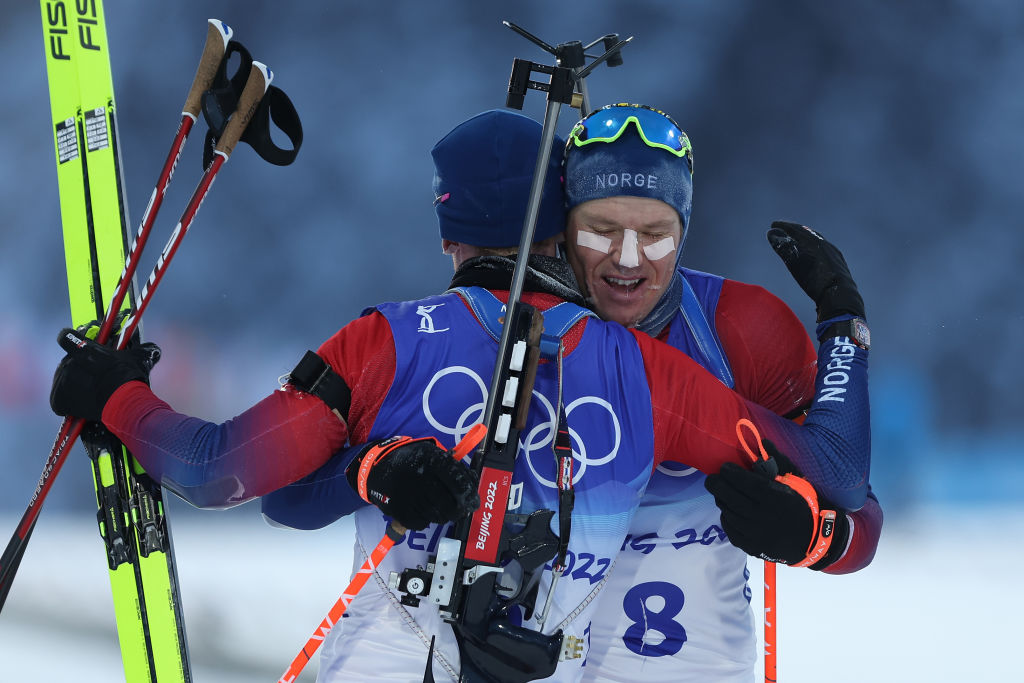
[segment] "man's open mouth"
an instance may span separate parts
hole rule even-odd
[[[645,278],[623,278],[604,276],[602,279],[611,287],[615,290],[626,293],[631,293],[637,289],[640,284],[644,282]]]

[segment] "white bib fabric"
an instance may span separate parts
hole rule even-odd
[[[424,552],[410,549],[406,543],[394,548],[347,609],[346,614],[327,636],[321,648],[319,683],[338,683],[364,680],[421,683],[429,649],[431,634],[437,634],[432,669],[436,681],[458,681],[459,651],[452,628],[440,618],[437,608],[424,601],[416,608],[401,606],[398,597],[387,588],[388,572],[423,563]],[[560,627],[564,633],[581,638],[584,643],[584,658],[560,662],[553,676],[541,680],[556,683],[575,683],[581,680],[589,639],[594,600],[575,605],[575,610],[555,599],[545,630],[548,634]],[[376,543],[384,526],[384,518],[376,508],[364,508],[356,512],[357,543],[354,553],[354,570],[360,566]],[[436,527],[427,527],[413,544],[431,547]],[[605,583],[599,582],[592,587],[593,596],[598,596]],[[539,593],[546,596],[548,582],[545,578]],[[560,591],[572,580],[562,577]]]
[[[676,502],[643,503],[630,526],[630,534],[610,576],[593,620],[592,644],[583,680],[588,682],[699,683],[753,683],[756,660],[756,633],[747,580],[746,554],[730,544],[720,526],[720,511],[704,488],[702,473],[691,473],[677,479],[658,472],[650,485],[672,483],[683,490]]]

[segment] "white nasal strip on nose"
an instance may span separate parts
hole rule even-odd
[[[639,266],[638,237],[636,231],[629,229],[625,229],[621,250],[619,264],[623,267],[630,268]]]

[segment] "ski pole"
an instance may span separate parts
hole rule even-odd
[[[205,46],[183,109],[181,121],[136,235],[129,250],[124,268],[111,298],[97,338],[98,343],[107,342],[140,260],[141,253],[152,231],[152,227],[190,131],[199,114],[202,94],[210,88],[233,32],[231,28],[219,20],[209,19]],[[9,545],[0,562],[0,610],[3,605],[31,533],[36,517],[35,513],[30,520],[24,517],[16,532],[18,540],[16,551]],[[68,436],[72,426],[70,420],[64,419],[54,443],[54,448],[69,446]],[[56,476],[56,471],[48,475],[44,469],[44,476]],[[55,454],[51,448],[51,458]]]
[[[231,28],[219,20],[209,19],[206,44],[191,87],[185,101],[177,132],[146,208],[135,238],[130,246],[124,269],[115,289],[106,315],[96,339],[101,345],[107,342],[120,309],[131,283],[140,260],[140,256],[149,238],[156,216],[160,209],[185,143],[200,112],[202,94],[210,88],[233,33]]]
[[[142,251],[151,233],[152,228],[188,136],[199,115],[202,95],[211,86],[233,32],[227,24],[215,19],[209,19],[206,43],[184,106],[176,134],[137,232],[126,257],[126,263],[112,296],[96,340],[102,344],[108,341],[119,311],[135,275]],[[0,610],[3,605],[29,539],[36,518],[34,514],[30,520],[23,520],[15,534],[19,540],[16,552],[9,545],[0,562]],[[53,445],[70,444],[67,440],[72,421],[64,419]]]
[[[175,227],[155,266],[137,299],[135,308],[125,320],[119,333],[117,348],[124,349],[138,325],[140,319],[152,299],[152,292],[158,286],[166,271],[166,265],[174,256],[220,169],[227,160],[240,139],[274,76],[267,66],[254,60],[249,77],[238,101],[238,107],[221,136],[214,152],[214,159],[201,178],[178,223]]]
[[[406,529],[393,520],[388,526],[383,537],[357,572],[348,586],[337,601],[280,678],[278,683],[292,683],[296,680],[335,624],[339,621],[349,605],[356,596],[396,542],[401,541]],[[452,451],[452,457],[457,461],[461,460],[476,447],[486,434],[486,427],[479,423],[472,427]]]
[[[239,99],[237,109],[218,141],[213,161],[205,171],[142,291],[137,298],[135,309],[125,320],[115,348],[123,349],[137,328],[142,315],[148,306],[157,287],[165,274],[167,265],[173,257],[217,174],[230,155],[243,133],[272,79],[272,73],[264,64],[254,61],[248,79]],[[82,431],[85,421],[77,418],[66,418],[44,467],[39,481],[28,506],[0,562],[0,590],[7,591],[10,573],[19,561],[42,505],[70,449]]]
[[[278,683],[291,683],[295,681],[349,605],[365,584],[368,579],[396,542],[401,541],[406,529],[393,521],[388,526],[383,537],[357,572],[348,586],[306,643],[290,664],[289,668],[281,677]]]
[[[777,656],[778,652],[777,629],[777,604],[776,563],[765,560],[764,565],[763,587],[764,593],[764,655],[765,677],[766,683],[777,683]],[[762,444],[760,436],[756,427],[750,420],[742,419],[737,422],[736,433],[742,448],[755,462],[761,459],[768,461],[769,457]],[[744,427],[750,430],[754,435],[759,453],[755,453],[746,442],[743,432]]]
[[[764,561],[764,634],[765,679],[766,683],[777,683],[777,641],[776,570],[776,563]]]

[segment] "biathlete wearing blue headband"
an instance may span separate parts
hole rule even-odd
[[[709,680],[719,675],[734,679],[753,672],[754,631],[745,576],[745,555],[727,542],[718,518],[719,510],[701,485],[704,476],[666,462],[657,469],[640,512],[646,518],[633,524],[607,583],[591,639],[586,676],[607,675],[630,681],[638,667],[669,680]],[[698,349],[708,338],[693,339],[694,329],[682,318],[674,321],[673,341],[705,367],[735,371],[738,389],[780,415],[805,407],[814,391],[814,356],[810,340],[789,308],[760,288],[679,270],[704,291],[719,282],[726,297],[716,308],[713,298],[702,298],[700,316],[706,315],[724,340],[720,366],[710,362]],[[576,182],[566,190],[572,207],[586,198],[598,199],[622,186],[629,192],[671,203],[684,227],[689,224],[691,153],[688,138],[669,120],[653,110],[633,106],[620,111],[600,110],[602,125],[592,135],[577,125],[572,136],[589,155],[567,152],[567,159],[575,164],[566,178]],[[448,252],[459,241],[511,248],[517,244],[533,152],[516,163],[516,154],[505,158],[501,170],[495,164],[494,147],[484,142],[493,136],[502,117],[492,113],[489,120],[475,117],[452,132],[434,148],[434,195],[446,201],[435,205],[442,238]],[[296,528],[322,528],[360,505],[343,479],[325,468],[313,476],[263,498],[263,510],[271,519]],[[847,552],[826,571],[851,571],[869,562],[878,538],[877,502],[871,497],[850,532],[850,544],[836,543]],[[772,320],[780,343],[794,343],[792,350],[773,345],[765,327],[727,325],[721,315],[731,311],[763,322]],[[547,185],[537,239],[552,237],[563,217],[548,201],[552,193]],[[686,482],[679,495],[680,506],[666,510],[652,487],[668,481]],[[636,561],[648,568],[666,565],[662,575],[645,582],[628,567]],[[603,167],[601,163],[627,145],[634,164]],[[410,545],[436,547],[436,533],[410,532]],[[700,551],[705,563],[693,571],[676,556]],[[515,183],[519,203],[510,202],[511,194],[485,196]],[[650,133],[645,141],[662,147],[637,145],[635,123]],[[581,576],[590,573],[585,555],[570,570]],[[665,534],[649,518],[667,511]],[[673,318],[680,313],[680,295],[669,308]],[[674,272],[677,251],[664,253]],[[480,140],[473,143],[466,130],[479,130]],[[759,344],[752,353],[743,352],[743,344]],[[592,173],[593,185],[586,186],[584,169]],[[689,587],[684,613],[682,587]],[[559,173],[548,170],[548,186]],[[679,619],[692,614],[699,618],[684,623]],[[454,254],[456,268],[465,260]],[[673,249],[683,239],[672,236]],[[475,126],[486,120],[494,127]],[[499,205],[507,214],[493,211]]]
[[[459,263],[451,291],[414,301],[380,304],[340,329],[312,355],[330,367],[308,382],[297,366],[289,383],[226,423],[213,423],[175,411],[148,387],[148,366],[132,351],[115,352],[64,329],[59,338],[67,353],[56,373],[50,401],[55,412],[99,421],[124,442],[154,480],[195,505],[214,507],[237,504],[270,493],[302,478],[313,507],[330,504],[332,490],[350,486],[369,504],[356,512],[357,563],[381,537],[390,518],[411,530],[380,565],[321,648],[320,681],[421,678],[431,638],[437,636],[431,667],[435,679],[457,681],[460,671],[459,645],[431,603],[409,610],[389,586],[389,573],[425,564],[447,522],[467,515],[480,504],[469,470],[445,453],[481,416],[498,343],[492,333],[511,279],[511,258],[486,253]],[[538,567],[537,602],[530,614],[515,606],[506,616],[510,626],[547,633],[561,631],[584,642],[583,656],[552,663],[551,681],[579,681],[587,669],[592,617],[607,574],[627,539],[628,525],[653,470],[667,461],[712,473],[731,465],[746,473],[751,463],[734,437],[737,420],[748,419],[832,499],[858,508],[867,493],[855,459],[869,435],[866,411],[858,401],[836,402],[834,388],[821,383],[803,427],[739,397],[684,354],[637,331],[590,317],[563,261],[532,255],[523,297],[561,327],[549,331],[561,338],[560,361],[541,363],[513,477],[518,513],[560,508],[551,445],[554,414],[564,414],[572,441],[574,502],[567,557],[572,563],[555,585],[549,568]],[[541,126],[521,116],[499,112],[473,117],[443,143],[463,151],[450,156],[434,149],[441,178],[475,151],[507,160],[452,185],[448,202],[492,189],[504,174],[535,162]],[[848,380],[843,390],[853,397],[866,391],[866,351],[843,337],[826,336],[819,349],[818,367],[841,363]],[[422,437],[383,453],[374,447],[399,433]],[[816,263],[815,251],[799,240],[791,251]],[[332,458],[346,445],[363,447]],[[526,206],[526,194],[509,207]],[[550,591],[550,609],[540,609]]]
[[[693,154],[689,138],[667,114],[641,105],[620,104],[603,107],[573,126],[564,154],[565,190],[569,215],[565,248],[590,307],[602,317],[635,328],[682,351],[744,397],[782,416],[801,419],[814,393],[815,353],[803,325],[785,304],[763,288],[682,267],[680,263],[691,215]],[[768,555],[792,564],[802,558],[798,551],[779,558],[781,546],[804,547],[813,527],[806,506],[770,479],[751,475],[718,483],[719,505],[705,488],[703,472],[666,462],[658,467],[646,490],[598,606],[585,675],[586,681],[620,681],[642,679],[647,683],[748,682],[755,679],[756,643],[745,550],[754,556]],[[857,512],[840,512],[839,529],[828,557],[812,565],[829,573],[855,572],[872,561],[883,520],[876,496],[869,493],[865,506]],[[735,511],[736,499],[747,497],[750,509]],[[858,464],[866,478],[867,458]]]

